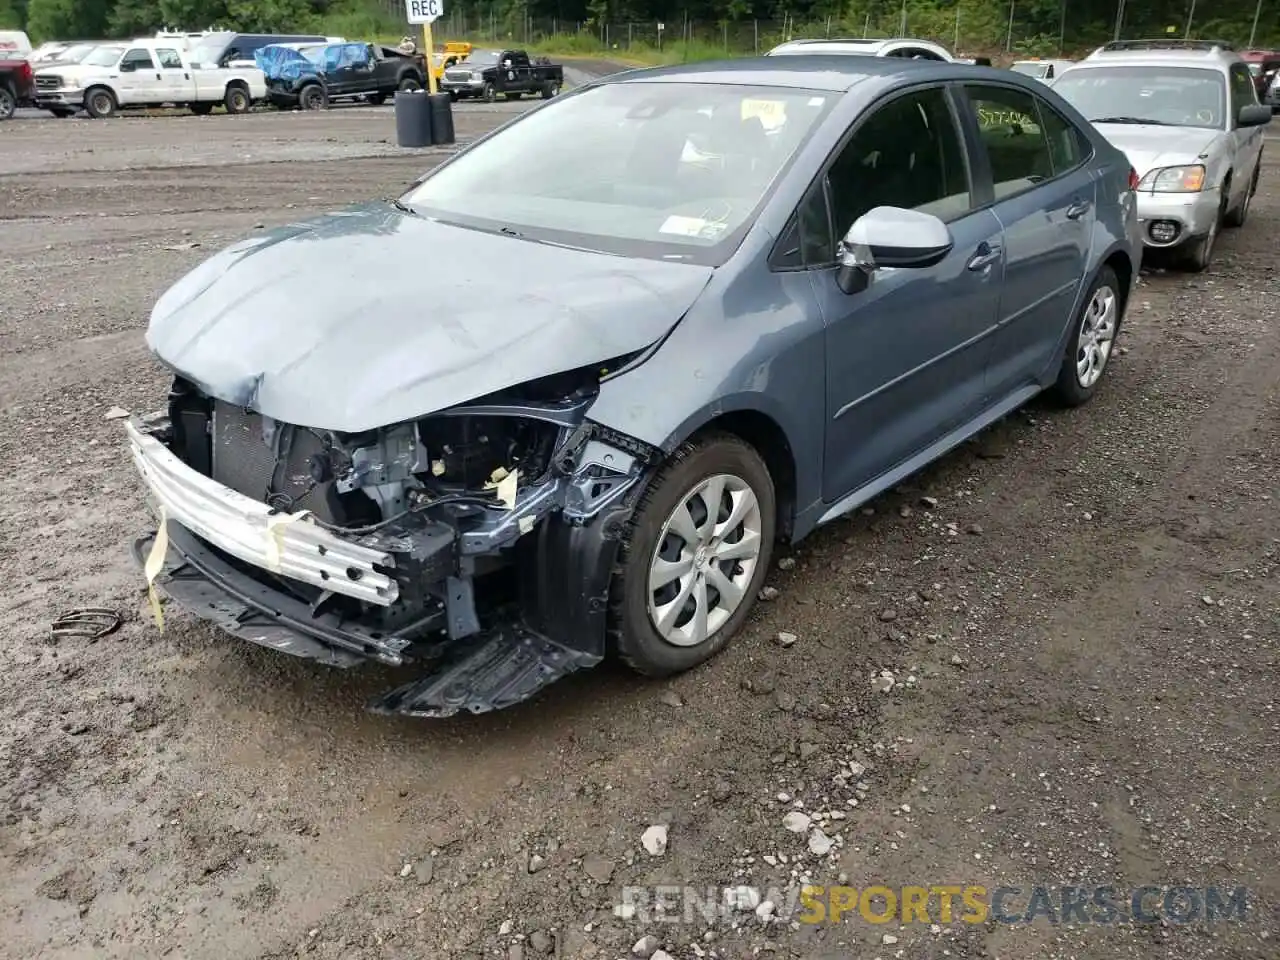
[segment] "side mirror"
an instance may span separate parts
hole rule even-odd
[[[128,61],[122,61],[118,66],[118,70],[121,72],[135,72],[137,68],[136,62]]]
[[[927,213],[888,206],[875,207],[859,218],[849,229],[837,250],[837,284],[844,293],[853,294],[866,289],[874,272],[881,268],[923,268],[933,266],[942,261],[952,248],[954,242],[946,225],[937,217]]]
[[[1271,106],[1263,104],[1249,104],[1240,108],[1237,119],[1237,127],[1250,127],[1264,125],[1270,123],[1272,117]]]

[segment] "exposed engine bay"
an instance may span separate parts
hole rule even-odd
[[[275,649],[343,666],[370,659],[394,665],[424,660],[441,666],[435,675],[390,694],[376,709],[424,715],[493,709],[522,698],[564,673],[602,658],[611,557],[634,490],[659,451],[585,419],[605,370],[586,368],[556,375],[405,423],[353,434],[282,423],[206,394],[180,376],[173,383],[167,412],[130,421],[134,457],[166,523],[167,538],[145,537],[134,548],[140,564],[159,549],[166,555],[159,581],[165,592],[220,626]]]

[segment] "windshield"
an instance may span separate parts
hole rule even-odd
[[[834,94],[803,90],[716,84],[632,82],[602,85],[532,112],[435,171],[403,198],[417,212],[461,225],[629,256],[643,256],[719,265],[740,242],[771,185],[835,98]]]
[[[106,67],[115,65],[124,51],[124,46],[106,46],[95,48],[85,56],[81,63],[90,66]]]
[[[1175,126],[1224,128],[1226,80],[1221,72],[1206,69],[1144,66],[1078,67],[1067,72],[1053,85],[1053,89],[1093,122],[1140,123]]]
[[[89,53],[95,49],[95,45],[91,44],[78,44],[68,48],[57,55],[57,59],[65,62],[78,63],[85,59]]]
[[[201,39],[200,42],[191,47],[188,54],[188,59],[192,65],[209,67],[217,65],[219,59],[233,36],[230,32],[210,35]]]
[[[499,53],[496,51],[475,51],[466,57],[464,63],[480,67],[484,67],[491,66],[497,63]]]

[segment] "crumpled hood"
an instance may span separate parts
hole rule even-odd
[[[387,204],[371,204],[272,231],[223,250],[171,287],[154,306],[145,340],[163,362],[213,396],[290,423],[353,433],[407,420],[537,378],[604,361],[644,348],[662,338],[694,303],[713,273],[709,267],[596,254],[457,227],[402,212]]]
[[[1201,155],[1208,151],[1216,137],[1223,136],[1221,132],[1198,128],[1151,125],[1095,123],[1095,127],[1114,146],[1124,152],[1141,178],[1154,169],[1196,163]]]

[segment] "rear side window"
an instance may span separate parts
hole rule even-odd
[[[1054,175],[1060,175],[1078,166],[1087,159],[1089,152],[1087,141],[1082,132],[1059,114],[1044,101],[1037,98],[1037,104],[1042,127],[1048,144]]]
[[[973,209],[968,177],[959,134],[943,89],[934,88],[900,96],[875,109],[839,152],[828,170],[834,232],[841,237],[860,216],[877,206],[886,205],[929,212],[948,222],[956,219]]]
[[[974,85],[965,88],[978,120],[980,137],[988,155],[992,176],[996,200],[1024,191],[1054,175],[1054,165],[1048,140],[1041,125],[1035,97],[1024,91],[1002,87]]]

